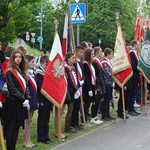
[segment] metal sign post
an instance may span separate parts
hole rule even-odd
[[[32,38],[31,39],[32,44],[33,42],[33,49],[34,49],[35,37],[35,33],[31,33]]]
[[[30,36],[28,30],[26,33],[26,38],[27,44],[28,46],[28,41],[30,40]]]
[[[99,46],[100,48],[101,40],[101,39],[98,40]]]
[[[77,24],[77,45],[79,45],[80,33],[80,29],[79,24],[81,23],[85,23],[86,21],[86,5],[83,3],[79,3],[79,0],[75,0],[76,4],[71,4],[70,7],[70,12],[72,23],[73,24]]]

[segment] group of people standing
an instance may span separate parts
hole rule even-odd
[[[1,60],[2,69],[8,89],[8,95],[0,94],[1,117],[3,121],[4,137],[6,138],[7,150],[15,150],[18,132],[21,125],[25,131],[23,145],[26,147],[33,147],[37,146],[30,141],[30,124],[35,110],[38,110],[37,127],[37,141],[42,143],[49,144],[50,140],[49,135],[49,129],[50,111],[53,111],[53,104],[45,97],[41,93],[41,88],[45,73],[48,61],[48,57],[44,49],[40,50],[40,57],[37,59],[33,56],[26,53],[25,47],[19,46],[16,50],[12,47],[7,47],[4,52],[5,56],[0,52],[0,57],[4,56]],[[65,74],[68,84],[67,94],[64,105],[67,104],[67,111],[65,121],[64,133],[74,133],[73,128],[79,130],[83,129],[79,122],[83,125],[84,121],[83,115],[81,109],[81,96],[83,97],[86,126],[91,128],[91,125],[88,120],[89,114],[92,116],[90,122],[96,124],[100,124],[104,121],[109,121],[117,119],[110,115],[110,100],[112,100],[113,85],[112,72],[112,63],[113,51],[109,48],[105,48],[104,51],[99,47],[92,48],[92,43],[81,42],[79,46],[76,46],[76,53],[68,52],[65,57]],[[129,51],[131,60],[131,64],[133,71],[133,75],[124,88],[127,94],[126,100],[127,98],[126,108],[128,111],[129,115],[136,116],[140,114],[134,110],[134,101],[139,79],[139,72],[137,69],[137,65],[138,57],[136,51],[138,48],[138,41],[132,41],[132,50]],[[120,95],[118,105],[118,116],[123,119],[122,102]],[[56,131],[56,137],[58,138],[57,117],[54,123]],[[100,120],[97,114],[99,107],[102,117]],[[120,88],[115,84],[114,88],[120,92]],[[61,134],[61,139],[66,139],[65,135]],[[64,106],[61,112],[63,113]],[[80,117],[81,121],[78,121]]]

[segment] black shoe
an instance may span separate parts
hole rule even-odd
[[[128,114],[132,116],[138,116],[138,114],[133,111],[129,111]]]
[[[107,118],[110,118],[112,120],[116,120],[116,118],[110,116]]]
[[[137,115],[141,115],[142,114],[138,112],[134,110],[134,111]]]
[[[50,142],[50,140],[38,140],[38,142],[46,144],[49,144]]]
[[[71,129],[70,130],[66,130],[63,132],[68,133],[76,133],[76,131]]]
[[[77,124],[74,128],[77,130],[82,130],[82,128],[78,125]]]
[[[108,117],[104,117],[103,119],[102,117],[102,120],[106,121],[110,121],[112,120]]]
[[[122,115],[118,115],[118,117],[124,119],[124,116]],[[130,118],[127,116],[126,116],[125,115],[126,119]]]

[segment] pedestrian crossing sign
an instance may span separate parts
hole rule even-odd
[[[84,3],[79,3],[77,4],[70,4],[70,13],[73,25],[74,24],[85,23],[86,21],[86,4]]]

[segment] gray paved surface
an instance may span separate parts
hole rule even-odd
[[[117,120],[117,122],[105,127],[101,128],[98,129],[83,136],[77,138],[68,142],[61,144],[52,150],[150,150],[150,107],[149,109],[149,113],[145,116],[144,110],[141,115],[137,117],[130,117],[124,124],[123,120]]]

